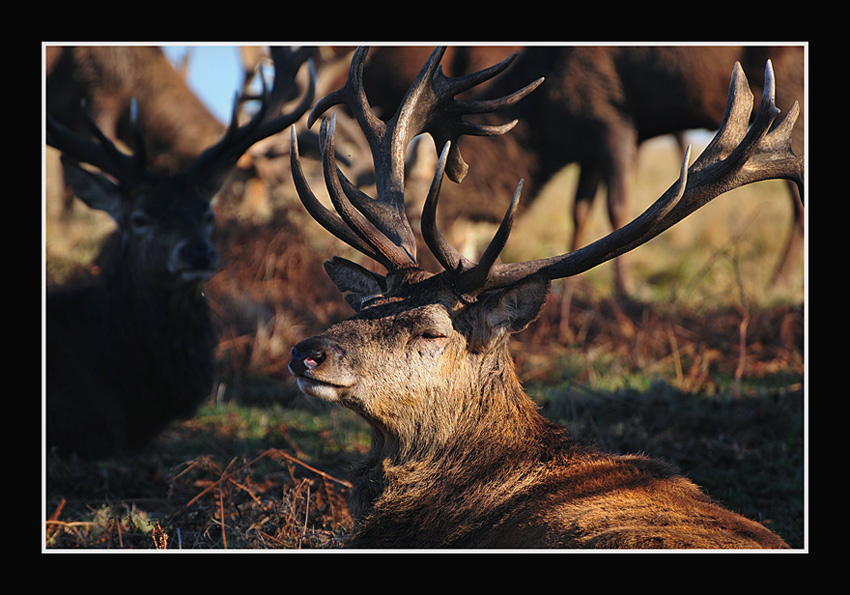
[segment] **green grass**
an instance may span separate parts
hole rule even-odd
[[[524,383],[547,416],[566,425],[575,436],[616,452],[643,452],[670,460],[727,506],[765,522],[796,548],[804,546],[804,373],[799,306],[804,300],[802,272],[788,287],[770,288],[766,284],[790,223],[790,207],[782,188],[770,182],[725,195],[628,257],[638,281],[633,305],[611,299],[611,266],[603,265],[581,277],[573,313],[580,340],[563,344],[557,337],[557,306],[516,339],[514,351]],[[48,520],[44,543],[49,549],[154,548],[156,530],[168,537],[168,548],[201,549],[338,548],[351,523],[344,510],[345,478],[351,465],[369,446],[367,425],[350,411],[298,398],[285,370],[285,354],[292,343],[338,310],[339,295],[323,294],[304,311],[289,312],[284,279],[261,278],[262,299],[273,301],[274,318],[253,318],[239,322],[240,360],[226,361],[228,387],[223,402],[206,404],[193,419],[172,426],[144,453],[94,464],[46,457],[44,507]],[[535,258],[563,252],[571,232],[567,208],[577,171],[568,167],[515,227],[505,254],[505,260]],[[47,277],[55,281],[89,261],[105,225],[77,204],[73,224],[55,224],[55,208],[48,211]],[[641,153],[641,171],[632,209],[636,215],[674,180],[678,166],[674,149],[662,140]],[[273,328],[277,319],[298,321],[299,326],[252,337],[250,329]],[[603,206],[598,200],[594,220],[594,235],[608,233]],[[748,320],[746,351],[739,352],[739,324]],[[253,285],[233,282],[242,290],[239,300],[251,300]],[[261,267],[244,263],[251,279]],[[736,373],[741,356],[747,365]],[[328,245],[324,234],[315,244]]]

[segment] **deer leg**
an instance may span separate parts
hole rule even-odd
[[[793,270],[796,260],[794,257],[802,252],[803,236],[803,206],[798,187],[795,182],[788,182],[788,186],[790,193],[793,212],[793,219],[789,235],[782,255],[774,272],[771,282],[772,286],[780,285],[787,282]]]
[[[632,126],[622,126],[612,130],[608,137],[610,158],[606,173],[607,197],[608,216],[613,230],[619,229],[628,222],[628,207],[630,190],[634,180],[637,158],[637,134]],[[632,281],[626,260],[622,256],[613,260],[615,278],[614,283],[614,288],[617,293],[623,295],[628,295],[632,289]]]
[[[586,228],[592,209],[593,201],[598,189],[601,180],[601,176],[598,168],[589,164],[581,164],[579,178],[576,190],[572,212],[574,227],[570,250],[574,251],[586,243]]]
[[[580,172],[574,200],[572,213],[574,228],[569,250],[574,251],[586,243],[586,235],[587,223],[590,217],[594,198],[598,190],[601,180],[600,170],[595,166],[585,163],[580,165]],[[559,331],[559,341],[568,342],[573,340],[572,332],[569,326],[571,303],[577,278],[569,277],[564,280],[564,289],[562,298]]]

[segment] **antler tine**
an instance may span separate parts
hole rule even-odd
[[[439,62],[446,48],[436,48],[410,88],[396,117],[401,121],[405,121],[405,114],[411,114],[405,126],[408,141],[421,132],[429,132],[438,147],[451,142],[445,170],[452,181],[459,183],[465,178],[468,167],[461,154],[458,143],[460,135],[495,136],[506,133],[516,125],[516,120],[500,125],[485,125],[463,120],[463,115],[490,113],[513,105],[537,88],[544,81],[543,76],[520,90],[501,98],[484,100],[455,100],[455,96],[497,76],[510,66],[519,54],[515,52],[500,63],[476,72],[457,77],[449,77],[444,74]],[[431,109],[420,110],[421,105]]]
[[[520,179],[507,211],[496,233],[482,255],[478,263],[471,269],[463,271],[456,280],[456,287],[464,294],[468,293],[463,288],[470,287],[483,287],[490,276],[491,271],[506,244],[515,218],[523,183]]]
[[[328,94],[317,102],[308,117],[307,126],[311,127],[322,114],[335,105],[344,104],[351,110],[353,115],[363,129],[364,134],[368,137],[376,135],[384,130],[385,126],[383,121],[370,108],[363,84],[363,70],[369,49],[369,46],[360,46],[353,53],[346,82],[341,88]]]
[[[344,187],[341,181],[344,177],[336,164],[334,138],[336,117],[332,116],[329,125],[327,119],[323,120],[320,133],[325,181],[332,203],[339,214],[352,231],[368,245],[374,248],[374,252],[380,256],[377,260],[390,271],[416,267],[415,249],[410,249],[403,232],[407,231],[413,235],[403,207],[403,195],[400,209],[395,207],[397,203],[389,204],[390,208],[384,209],[383,217],[371,218],[364,217],[353,205],[350,192],[358,192],[357,196],[366,196],[349,182]],[[372,201],[376,206],[383,205],[377,201]],[[381,225],[380,231],[374,222]]]
[[[376,174],[377,198],[373,199],[358,189],[337,168],[333,156],[327,154],[328,148],[333,146],[332,128],[326,142],[322,143],[326,183],[337,211],[351,227],[357,237],[363,240],[383,256],[378,260],[392,271],[416,266],[416,243],[414,234],[406,215],[404,200],[404,152],[409,139],[420,131],[411,133],[410,114],[417,114],[418,110],[412,108],[407,96],[395,116],[388,122],[381,120],[369,106],[363,82],[363,69],[369,48],[364,46],[354,51],[346,82],[342,87],[318,101],[308,118],[308,126],[312,125],[320,115],[334,105],[347,104],[370,145]],[[437,48],[418,75],[417,81],[430,79],[445,49]]]
[[[419,133],[428,132],[438,141],[445,139],[448,152],[442,162],[456,172],[452,179],[462,178],[456,171],[466,168],[455,146],[457,140],[462,134],[493,135],[507,132],[516,122],[500,126],[477,125],[461,120],[464,114],[491,112],[513,104],[532,91],[543,79],[501,99],[476,101],[458,101],[455,96],[501,73],[514,61],[515,55],[494,66],[472,74],[453,78],[444,75],[440,66],[446,47],[435,48],[411,85],[394,116],[386,121],[380,119],[369,106],[363,83],[363,70],[369,47],[360,47],[354,52],[345,85],[317,102],[308,119],[308,125],[312,125],[320,115],[334,105],[343,104],[348,106],[369,142],[373,158],[376,176],[377,198],[373,199],[355,187],[337,167],[331,154],[333,125],[328,133],[328,141],[322,142],[326,181],[332,200],[342,220],[322,212],[322,225],[337,228],[342,221],[350,227],[351,232],[345,241],[350,244],[363,242],[382,255],[379,261],[393,271],[417,267],[415,236],[406,215],[404,191],[404,153],[410,140]],[[304,200],[311,201],[306,192]]]
[[[145,164],[145,155],[138,131],[134,126],[137,142],[137,151],[132,154],[123,153],[100,130],[83,105],[83,111],[88,126],[94,138],[89,138],[76,133],[62,124],[51,115],[47,114],[46,139],[47,143],[62,152],[64,157],[94,166],[114,178],[122,185],[129,186],[135,183],[143,175]]]
[[[436,218],[436,208],[447,158],[450,148],[450,142],[447,142],[441,153],[433,180],[424,204],[421,219],[421,227],[423,238],[437,260],[449,274],[453,285],[462,296],[472,289],[481,286],[486,282],[490,271],[507,242],[516,214],[522,187],[522,180],[519,182],[507,211],[498,229],[478,263],[469,260],[447,242],[437,227]]]
[[[706,177],[712,173],[711,167],[718,167],[721,162],[728,167],[740,166],[740,175],[736,178],[737,186],[767,179],[782,178],[796,181],[802,192],[803,178],[803,159],[793,154],[791,147],[791,132],[799,114],[799,104],[795,102],[784,117],[774,124],[780,111],[774,103],[775,91],[775,78],[772,63],[769,59],[765,68],[765,78],[761,103],[752,124],[748,127],[747,117],[751,114],[753,101],[746,77],[740,64],[736,62],[730,86],[730,96],[734,94],[740,99],[736,102],[730,101],[719,131],[692,168],[694,174],[707,170]]]
[[[541,77],[518,90],[503,97],[485,100],[457,100],[444,111],[445,115],[431,124],[428,129],[438,147],[451,141],[452,145],[446,167],[446,173],[452,181],[459,183],[464,179],[469,167],[463,158],[457,141],[461,135],[494,136],[505,134],[517,124],[518,120],[513,120],[500,125],[489,125],[471,122],[460,117],[466,114],[476,114],[491,113],[514,105],[543,83],[545,77]],[[452,78],[445,76],[441,69],[436,73],[434,84],[441,96],[452,97],[498,75],[510,66],[520,53],[516,52],[498,64],[483,70],[460,77]]]
[[[446,271],[461,271],[473,268],[476,264],[467,259],[461,252],[457,250],[447,241],[438,228],[436,219],[436,211],[446,163],[451,146],[450,141],[445,144],[438,160],[437,166],[423,208],[420,221],[420,228],[424,241],[437,260]]]
[[[291,129],[291,143],[290,160],[294,183],[299,197],[310,215],[321,225],[334,236],[371,258],[379,262],[381,261],[380,257],[373,248],[361,240],[346,224],[340,217],[325,207],[316,197],[310,188],[303,171],[300,161],[296,131],[294,125]]]
[[[803,189],[803,157],[794,155],[791,146],[791,133],[799,113],[799,106],[796,102],[783,117],[777,121],[780,111],[775,104],[775,83],[772,63],[768,61],[765,68],[765,82],[760,105],[751,125],[749,119],[753,104],[753,97],[741,65],[735,64],[730,84],[726,113],[717,134],[689,170],[688,191],[684,199],[664,217],[660,218],[640,243],[648,241],[725,192],[751,183],[772,179],[786,179],[794,181]],[[630,250],[632,245],[618,253]]]
[[[260,106],[249,122],[241,126],[238,123],[238,107],[242,100],[251,99],[250,97],[237,95],[234,102],[228,129],[218,142],[204,151],[192,165],[190,169],[197,171],[228,169],[256,142],[283,130],[297,121],[306,111],[312,103],[315,94],[316,72],[306,47],[297,50],[281,47],[271,47],[270,51],[275,67],[275,75],[271,90],[268,89],[261,70],[259,74],[261,83]],[[287,101],[292,98],[296,88],[295,78],[301,66],[307,60],[309,68],[309,78],[308,87],[298,104],[286,114],[279,114],[280,110]]]
[[[800,108],[795,105],[784,118],[774,126],[779,111],[775,104],[772,63],[768,62],[766,68],[764,93],[756,116],[750,125],[749,118],[752,111],[753,97],[740,64],[735,65],[731,78],[725,118],[715,137],[695,163],[689,168],[690,147],[684,157],[679,179],[654,203],[632,222],[589,245],[568,254],[528,262],[493,265],[483,281],[480,274],[467,275],[449,271],[458,290],[470,299],[486,290],[509,285],[527,276],[538,275],[553,279],[576,275],[629,251],[650,240],[720,195],[730,190],[753,182],[778,178],[792,179],[802,186],[803,176],[803,160],[791,152],[791,132]]]

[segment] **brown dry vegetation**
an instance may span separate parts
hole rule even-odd
[[[604,266],[582,277],[572,306],[566,342],[560,324],[560,284],[540,321],[516,338],[513,351],[526,384],[547,415],[567,425],[575,435],[620,453],[641,451],[670,460],[727,506],[765,523],[796,548],[804,547],[804,321],[802,275],[780,291],[765,288],[786,233],[791,211],[781,187],[764,184],[722,198],[629,257],[641,284],[631,300],[615,299],[609,292],[610,271]],[[95,463],[45,457],[44,513],[46,518],[44,549],[248,549],[341,547],[351,523],[345,503],[346,473],[351,461],[368,448],[368,430],[352,413],[300,398],[286,370],[290,346],[348,314],[347,307],[325,276],[320,262],[334,254],[353,256],[314,223],[294,201],[286,171],[267,193],[238,192],[218,204],[218,244],[224,261],[207,288],[221,328],[219,388],[195,418],[174,425],[143,453]],[[70,271],[86,274],[95,247],[110,224],[77,205],[71,221],[59,222],[56,206],[47,202],[47,282],[65,282]],[[574,182],[574,172],[566,171],[529,212],[512,236],[506,258],[520,259],[563,250],[570,232],[564,194]],[[672,144],[661,143],[643,153],[636,213],[673,180],[677,166]],[[606,232],[600,210],[598,233]]]

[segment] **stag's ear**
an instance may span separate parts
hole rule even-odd
[[[342,258],[336,257],[324,263],[325,270],[331,280],[344,295],[346,302],[358,313],[367,302],[383,294],[385,290],[384,278],[372,272],[357,264]]]
[[[490,336],[494,338],[507,334],[519,332],[524,329],[538,317],[548,296],[550,284],[548,280],[537,277],[530,277],[504,289],[485,297],[483,316],[484,321],[489,329]]]
[[[75,160],[67,158],[63,155],[61,159],[62,163],[65,182],[73,191],[75,196],[82,200],[88,207],[109,213],[117,221],[121,209],[122,199],[118,185],[100,174],[84,170]]]

